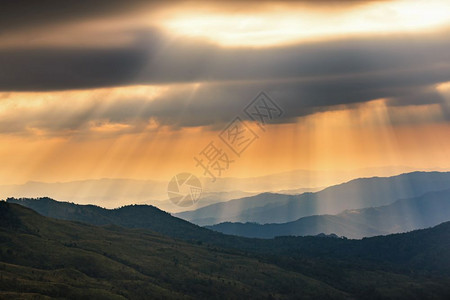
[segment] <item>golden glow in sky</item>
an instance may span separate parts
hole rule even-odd
[[[204,38],[224,46],[270,46],[296,42],[320,40],[333,38],[346,37],[353,35],[414,32],[422,30],[428,30],[450,25],[450,1],[408,1],[376,1],[356,7],[339,10],[326,7],[320,10],[304,4],[292,5],[273,4],[268,6],[266,10],[252,12],[222,13],[214,11],[205,11],[201,13],[193,10],[184,10],[165,17],[162,21],[163,26],[173,33],[177,35]]]
[[[53,181],[79,180],[85,178],[109,178],[168,179],[180,169],[198,173],[192,158],[209,142],[217,138],[218,131],[199,127],[172,129],[149,119],[143,126],[138,117],[120,122],[106,121],[77,123],[79,116],[89,112],[94,116],[120,100],[119,95],[147,95],[149,102],[166,87],[133,86],[121,88],[56,92],[24,93],[1,93],[0,111],[3,119],[17,119],[44,114],[29,121],[25,130],[14,134],[4,133],[0,135],[0,180],[5,184],[20,183],[28,180]],[[343,107],[338,110],[315,114],[301,118],[290,124],[272,125],[230,170],[225,176],[238,177],[251,177],[296,169],[327,170],[357,169],[361,166],[413,165],[420,169],[431,166],[448,167],[448,158],[450,124],[431,121],[442,114],[441,109],[435,105],[425,106],[387,107],[383,98],[352,108]],[[51,119],[59,115],[64,119],[42,124],[38,122],[41,118]],[[446,96],[450,95],[450,90],[447,83],[438,87]],[[65,128],[66,124],[72,121],[83,126]],[[427,144],[426,153],[427,160],[423,160],[423,143]],[[15,107],[11,99],[21,99]],[[103,105],[91,106],[96,99]],[[29,100],[34,97],[38,102]]]
[[[405,166],[420,169],[450,168],[450,65],[448,59],[448,29],[450,25],[450,1],[349,1],[345,5],[335,1],[317,3],[265,1],[260,6],[245,2],[203,2],[194,6],[189,1],[107,15],[89,15],[82,18],[7,31],[0,35],[0,61],[7,66],[7,76],[0,75],[0,184],[20,184],[30,180],[54,182],[108,177],[168,180],[178,172],[190,172],[202,176],[193,159],[258,92],[264,90],[288,107],[279,123],[268,125],[268,129],[224,176],[235,177],[250,177],[298,169],[319,170],[357,169],[366,167]],[[378,53],[390,44],[389,51]]]

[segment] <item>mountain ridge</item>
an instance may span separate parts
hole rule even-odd
[[[429,191],[447,189],[450,185],[450,172],[412,172],[390,177],[381,177],[377,176],[366,178],[359,178],[337,185],[329,187],[314,193],[309,192],[298,195],[287,195],[268,193],[232,200],[226,202],[213,204],[196,210],[173,214],[176,216],[202,226],[228,222],[254,222],[262,224],[267,223],[284,223],[297,220],[302,217],[327,214],[337,214],[347,209],[356,209],[390,204],[399,199],[414,197]]]
[[[295,235],[299,236],[312,235],[316,235],[321,233],[330,234],[334,233],[340,236],[345,236],[349,238],[359,238],[396,233],[425,228],[450,220],[450,189],[447,190],[428,192],[418,197],[407,199],[400,199],[391,204],[379,207],[373,207],[354,210],[347,210],[337,215],[323,215],[303,217],[295,221],[284,223],[263,224],[251,223],[222,223],[211,226],[205,226],[206,228],[227,234],[249,237],[266,238],[272,238],[278,236]]]

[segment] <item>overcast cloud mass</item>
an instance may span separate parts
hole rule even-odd
[[[128,5],[118,2],[95,1],[89,4],[68,3],[70,10],[64,10],[58,2],[47,1],[41,6],[10,6],[4,12],[2,36],[8,41],[8,37],[35,29],[38,36],[51,36],[42,43],[17,39],[0,47],[0,89],[6,92],[29,91],[45,92],[139,85],[172,86],[156,97],[114,97],[98,101],[87,102],[78,110],[66,111],[60,102],[55,109],[25,110],[20,113],[37,128],[48,129],[52,126],[75,128],[84,126],[86,122],[98,121],[120,123],[143,121],[153,119],[160,124],[178,126],[212,126],[216,123],[226,122],[240,111],[243,106],[262,90],[268,92],[287,112],[281,122],[291,122],[293,118],[307,115],[319,111],[334,110],[340,105],[356,104],[382,98],[391,106],[439,104],[447,112],[446,99],[434,88],[437,84],[450,81],[450,30],[443,28],[437,31],[402,34],[358,36],[304,43],[300,42],[268,47],[225,47],[197,37],[173,36],[154,26],[135,25],[101,30],[94,34],[93,40],[82,46],[75,43],[68,44],[51,37],[56,32],[67,32],[75,36],[92,35],[92,29],[68,25],[78,22],[110,16],[129,18],[129,13],[143,5],[138,2]],[[17,117],[13,114],[2,119],[1,132],[21,131],[21,124],[14,124]],[[126,36],[127,40],[121,44],[107,46],[111,36]],[[163,4],[156,2],[145,9],[155,10]],[[96,111],[95,106],[106,104],[107,109]],[[53,122],[64,117],[68,122]],[[348,6],[362,3],[348,2]],[[22,127],[30,125],[23,122]]]

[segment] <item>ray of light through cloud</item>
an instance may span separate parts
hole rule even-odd
[[[315,4],[305,1],[295,3],[266,1],[256,9],[248,3],[203,2],[194,8],[184,1],[176,5],[141,4],[122,11],[112,4],[110,12],[98,15],[81,14],[64,20],[34,20],[35,26],[27,29],[26,24],[10,24],[0,36],[0,61],[6,72],[0,73],[0,142],[2,149],[0,178],[5,184],[22,183],[30,180],[45,181],[64,181],[100,178],[168,179],[180,169],[197,172],[192,158],[230,122],[262,90],[267,91],[286,112],[229,171],[227,177],[244,178],[302,169],[324,171],[320,178],[301,179],[292,172],[284,187],[269,186],[251,187],[251,192],[271,191],[305,186],[318,187],[341,182],[351,177],[338,172],[347,169],[356,177],[365,174],[361,169],[402,166],[418,169],[448,168],[448,130],[449,112],[448,83],[450,76],[448,49],[448,1],[361,1],[341,3],[326,1]],[[234,181],[226,180],[212,188],[221,191],[233,188]],[[81,199],[92,191],[79,190]],[[18,151],[12,144],[25,145]]]

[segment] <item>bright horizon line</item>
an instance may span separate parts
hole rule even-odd
[[[288,173],[301,171],[308,172],[347,172],[367,170],[379,170],[391,168],[408,168],[412,170],[400,170],[393,175],[388,175],[384,176],[374,175],[355,177],[351,180],[360,178],[383,177],[391,177],[403,174],[418,172],[450,172],[450,167],[424,167],[418,168],[407,166],[395,166],[365,167],[345,170],[341,169],[330,170],[320,169],[313,170],[311,169],[295,169],[273,173],[269,173],[257,176],[239,177],[228,176],[219,178],[217,180],[238,179],[242,180],[287,174]],[[89,181],[114,180],[150,181],[161,183],[169,182],[170,178],[166,180],[150,178],[116,177],[95,177],[93,178],[84,178],[62,181],[52,181],[30,180],[20,183],[0,184],[0,186],[5,186],[24,185],[30,183],[57,184],[72,183],[76,182]],[[200,180],[210,180],[210,178],[201,176],[203,177],[199,177]]]

